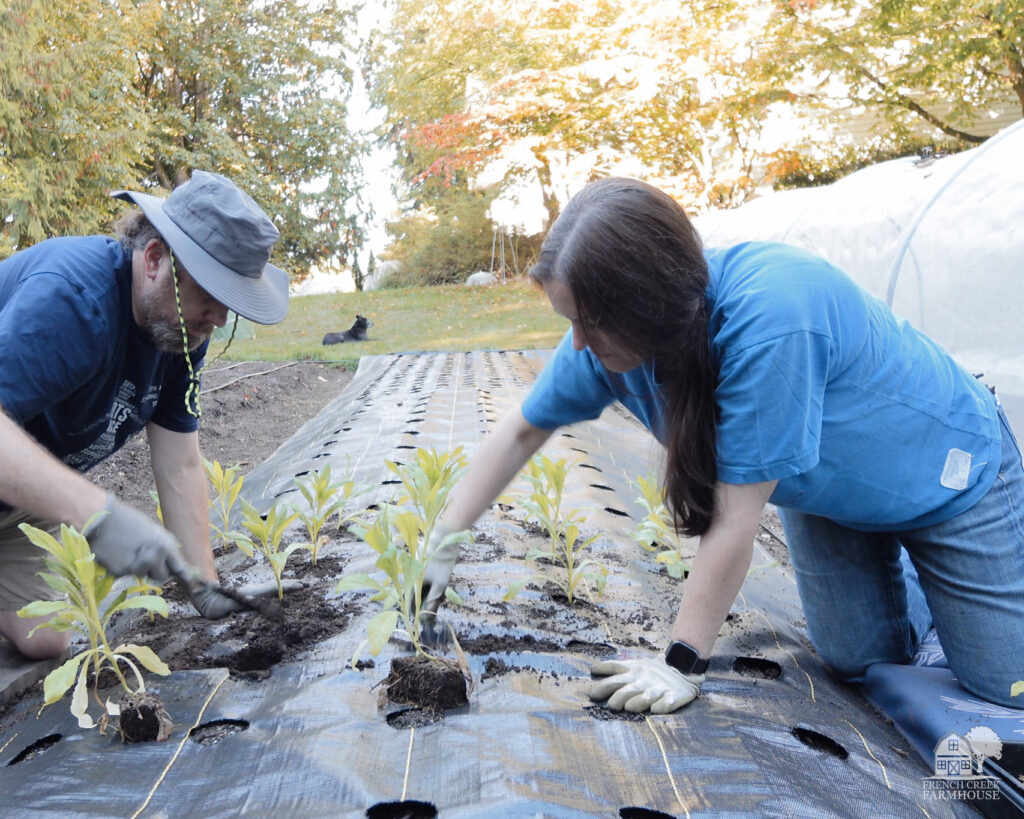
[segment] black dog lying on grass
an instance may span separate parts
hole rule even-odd
[[[339,333],[327,333],[322,340],[322,345],[328,345],[347,342],[355,342],[368,340],[367,331],[374,323],[365,317],[357,314],[355,321],[350,329],[344,331]]]

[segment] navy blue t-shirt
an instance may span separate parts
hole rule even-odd
[[[133,320],[131,294],[131,258],[114,239],[98,236],[50,239],[0,261],[0,408],[42,445],[67,465],[84,473],[114,452],[150,421],[175,433],[197,430],[199,420],[185,409],[188,373],[184,355],[159,352]],[[207,348],[205,344],[190,355],[197,372]]]

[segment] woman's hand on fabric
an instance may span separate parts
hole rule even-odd
[[[662,658],[600,661],[591,666],[591,674],[608,678],[593,684],[589,694],[592,701],[607,700],[606,706],[611,710],[638,713],[650,710],[652,714],[668,714],[688,704],[697,697],[704,675],[685,675],[667,665]]]

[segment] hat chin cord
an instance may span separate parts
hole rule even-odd
[[[235,336],[239,319],[239,315],[235,313],[230,335],[224,348],[216,357],[205,363],[198,373],[194,370],[188,347],[188,337],[181,304],[177,266],[174,254],[168,249],[171,261],[172,277],[180,329],[182,334],[183,350],[189,374],[189,385],[185,397],[185,404],[187,412],[197,418],[201,417],[201,408],[199,402],[199,393],[200,377],[210,364],[218,360],[226,354]]]
[[[201,408],[199,402],[199,378],[205,365],[198,373],[194,370],[188,346],[188,337],[181,304],[179,284],[179,277],[174,253],[169,251],[174,289],[179,325],[181,330],[184,355],[189,375],[189,384],[185,396],[185,406],[188,413],[198,419],[201,415]]]

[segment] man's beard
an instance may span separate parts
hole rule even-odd
[[[161,352],[183,354],[184,348],[181,325],[177,316],[169,317],[161,309],[162,298],[158,295],[146,294],[141,298],[140,309],[143,322],[143,330],[155,347]],[[193,325],[185,324],[188,343],[188,351],[194,351],[212,335],[213,325]]]

